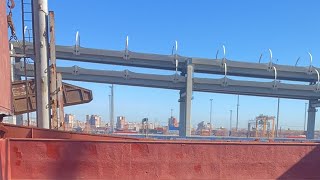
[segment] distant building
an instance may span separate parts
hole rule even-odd
[[[168,124],[169,130],[179,130],[179,124],[178,120],[174,117],[170,117],[168,120]]]
[[[125,129],[126,121],[124,116],[118,116],[117,118],[116,129],[120,130],[124,130]]]
[[[87,124],[91,127],[101,127],[102,120],[101,116],[97,115],[86,115],[86,124]]]
[[[90,115],[86,115],[86,123],[90,124],[90,121],[89,123],[90,119]]]
[[[84,129],[85,127],[86,122],[78,121],[80,120],[75,120],[74,123],[74,128],[79,128]]]
[[[130,130],[134,131],[139,132],[139,131],[141,127],[141,123],[133,122],[129,122],[127,123],[128,127],[127,125],[128,129],[129,130]]]
[[[155,129],[154,123],[148,123],[148,129]]]
[[[197,131],[208,130],[210,129],[210,123],[206,123],[203,121],[199,123],[198,124]]]
[[[66,124],[68,124],[69,127],[73,128],[75,120],[75,115],[71,114],[65,114],[65,116],[64,120]]]

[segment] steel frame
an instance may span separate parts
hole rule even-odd
[[[188,60],[192,60],[191,62],[194,66],[194,72],[199,73],[220,74],[224,75],[224,63],[226,63],[228,67],[228,75],[235,76],[239,76],[259,78],[274,79],[274,73],[272,67],[276,67],[278,74],[276,79],[284,80],[310,82],[314,82],[318,81],[315,69],[320,70],[320,69],[312,66],[304,67],[283,65],[279,65],[274,63],[256,63],[237,61],[225,59],[212,59],[187,57],[176,55],[165,55],[142,53],[128,51],[128,59],[124,58],[127,51],[121,51],[86,48],[80,47],[77,54],[73,46],[66,46],[56,45],[56,58],[62,60],[70,60],[74,61],[95,63],[119,65],[124,66],[129,66],[167,70],[175,70],[175,58],[177,58],[179,66],[178,71],[184,71]],[[26,43],[26,56],[33,57],[33,45]],[[22,49],[18,43],[13,42],[14,47],[16,54],[22,54]]]
[[[168,55],[151,54],[134,52],[128,50],[127,45],[124,51],[107,50],[68,46],[62,46],[56,45],[56,55],[57,59],[74,61],[117,65],[180,71],[182,75],[162,75],[135,73],[127,70],[122,72],[116,71],[108,71],[84,69],[76,66],[71,68],[65,67],[61,67],[57,68],[57,72],[61,72],[65,80],[85,81],[101,83],[121,84],[126,85],[173,89],[180,90],[180,136],[190,136],[189,132],[192,92],[193,91],[248,95],[271,97],[309,100],[310,104],[308,116],[307,136],[308,140],[314,138],[314,127],[316,107],[320,98],[319,85],[320,80],[317,73],[320,69],[316,68],[311,65],[308,67],[303,67],[280,65],[270,62],[266,64],[235,61],[224,58],[220,59],[209,59],[180,56],[176,54]],[[273,79],[272,82],[241,81],[229,79],[228,76],[238,76],[258,78]],[[226,75],[221,79],[193,78],[193,73],[205,73]],[[291,84],[281,83],[280,80],[299,81],[310,83],[311,85]],[[33,46],[26,43],[26,56],[33,58]],[[13,43],[16,54],[11,56],[21,56],[22,50],[18,43]]]

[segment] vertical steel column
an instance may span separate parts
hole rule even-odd
[[[238,127],[239,113],[239,105],[240,107],[239,102],[239,95],[237,95],[237,106],[236,119],[236,131],[238,131]]]
[[[37,94],[36,98],[37,110],[37,121],[38,127],[43,128],[50,128],[49,121],[50,116],[49,111],[49,96],[48,73],[48,52],[47,25],[48,7],[47,0],[33,0],[34,24],[34,40],[35,46],[34,44],[36,71],[36,86]]]
[[[212,131],[212,103],[213,99],[210,99],[210,130],[209,134],[211,137]]]
[[[308,103],[305,103],[305,108],[304,121],[304,133],[306,130],[307,116],[307,107]]]
[[[185,117],[186,107],[185,103],[186,104],[185,100],[186,100],[185,96],[186,92],[184,88],[183,90],[180,90],[180,97],[179,101],[180,105],[179,124],[179,136],[184,137],[186,136],[186,119]]]
[[[114,86],[113,83],[111,87],[110,85],[111,91],[111,100],[110,98],[111,103],[110,106],[111,104],[110,109],[110,119],[111,133],[115,132],[114,131]]]
[[[230,119],[229,126],[230,124],[229,131],[229,136],[233,135],[232,134],[232,110],[230,110]]]
[[[55,40],[55,23],[54,12],[52,11],[49,12],[50,28],[50,66],[51,70],[50,79],[50,87],[51,107],[51,124],[50,124],[52,129],[58,129],[58,120],[57,105],[58,107],[57,98],[57,83],[56,64],[56,59]]]
[[[315,107],[312,106],[313,102],[312,100],[309,100],[308,118],[307,127],[307,134],[306,138],[309,139],[314,139],[315,124],[315,120],[316,112],[317,111]]]
[[[186,79],[186,85],[185,89],[180,91],[180,119],[179,136],[184,137],[190,136],[191,134],[190,124],[191,118],[191,104],[193,88],[193,64],[192,66],[191,62],[188,62],[187,68]]]
[[[275,127],[276,133],[276,137],[278,137],[278,133],[279,119],[279,112],[280,102],[280,98],[278,98],[278,99],[277,103],[278,101],[277,105],[277,115],[276,128]]]

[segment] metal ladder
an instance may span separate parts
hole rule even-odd
[[[29,90],[30,85],[28,81],[27,74],[27,61],[29,61],[29,58],[26,57],[26,42],[33,43],[33,29],[32,31],[33,23],[33,19],[32,0],[21,0],[22,20],[22,42],[23,50],[24,58],[23,56],[24,69],[24,73],[26,85],[25,84],[26,98],[27,108],[28,112],[29,110],[31,105],[29,103]],[[27,114],[27,125],[30,126],[30,121],[29,112]]]
[[[32,28],[33,26],[33,19],[32,4],[32,0],[21,0],[22,16],[22,30],[23,40],[24,44],[26,41],[30,43],[33,38]],[[25,44],[24,45],[24,50],[25,48]]]

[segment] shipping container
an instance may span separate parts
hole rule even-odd
[[[6,1],[0,1],[0,117],[7,116],[5,115],[9,115],[12,113],[11,96],[11,71],[9,53],[8,32],[7,20],[6,13]]]

